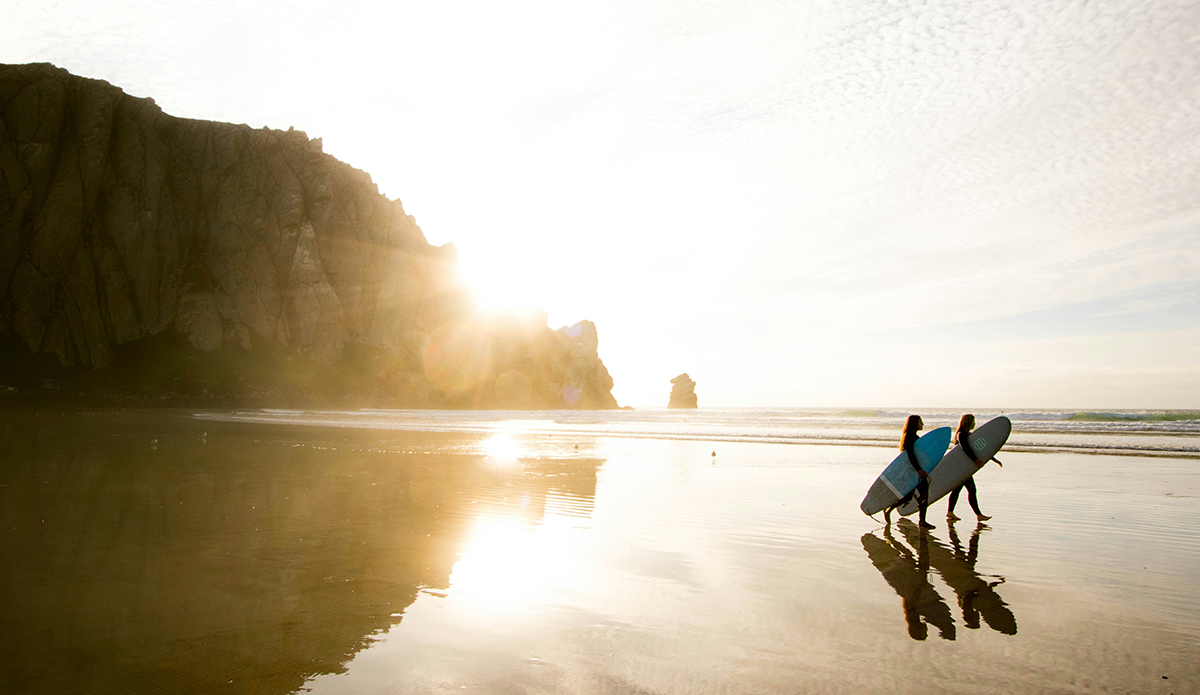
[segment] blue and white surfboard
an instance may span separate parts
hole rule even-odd
[[[872,485],[860,506],[864,514],[871,515],[893,505],[916,488],[919,479],[905,452],[901,451]],[[918,462],[922,469],[929,473],[936,467],[949,446],[952,436],[951,427],[942,427],[930,431],[918,439],[914,447]]]

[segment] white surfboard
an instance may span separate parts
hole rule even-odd
[[[997,454],[1010,435],[1012,427],[1010,419],[1004,416],[998,416],[972,431],[969,437],[971,447],[979,461],[978,465],[967,455],[960,444],[949,450],[929,475],[929,505],[950,493],[978,471]],[[897,509],[903,515],[910,515],[918,511],[918,503],[914,498]]]
[[[894,504],[914,489],[918,482],[918,477],[905,452],[901,451],[874,482],[859,508],[867,515],[874,514]],[[938,465],[951,440],[951,430],[948,426],[932,430],[919,438],[913,447],[920,467],[928,473]]]

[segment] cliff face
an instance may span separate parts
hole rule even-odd
[[[313,394],[311,381],[325,382],[316,390],[328,397],[424,405],[489,407],[510,401],[508,382],[530,381],[525,407],[613,407],[610,378],[595,352],[577,351],[572,341],[528,320],[516,327],[476,318],[458,276],[454,247],[432,247],[399,202],[381,196],[369,176],[321,152],[321,142],[296,131],[253,130],[247,126],[182,119],[164,114],[150,99],[133,98],[105,82],[77,77],[50,65],[0,66],[0,336],[21,342],[29,355],[53,354],[61,365],[125,373],[168,352],[194,386],[235,400],[270,394],[275,401]],[[171,391],[165,374],[152,378],[151,392]],[[46,363],[24,361],[30,374]],[[495,363],[501,353],[517,366]]]

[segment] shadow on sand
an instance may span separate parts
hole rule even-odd
[[[915,640],[926,640],[929,625],[934,625],[944,640],[956,640],[956,625],[949,606],[928,579],[931,567],[955,593],[965,628],[978,629],[982,620],[992,629],[1003,634],[1014,635],[1018,632],[1015,616],[996,591],[996,587],[1004,582],[1004,577],[978,574],[975,570],[979,549],[979,538],[988,527],[980,523],[972,532],[967,548],[963,547],[953,523],[949,525],[949,546],[927,532],[921,532],[916,525],[905,519],[896,524],[903,541],[893,536],[890,524],[883,529],[882,538],[874,533],[865,534],[860,540],[873,565],[901,598],[909,635]]]

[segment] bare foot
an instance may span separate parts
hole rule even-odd
[[[948,521],[955,521],[960,520],[960,517],[956,516],[953,512],[948,512],[947,517]]]
[[[977,517],[979,521],[986,521],[991,519],[992,517],[987,515],[979,514],[978,513]]]
[[[921,521],[918,526],[923,529],[932,529],[936,528],[934,525],[926,521]]]

